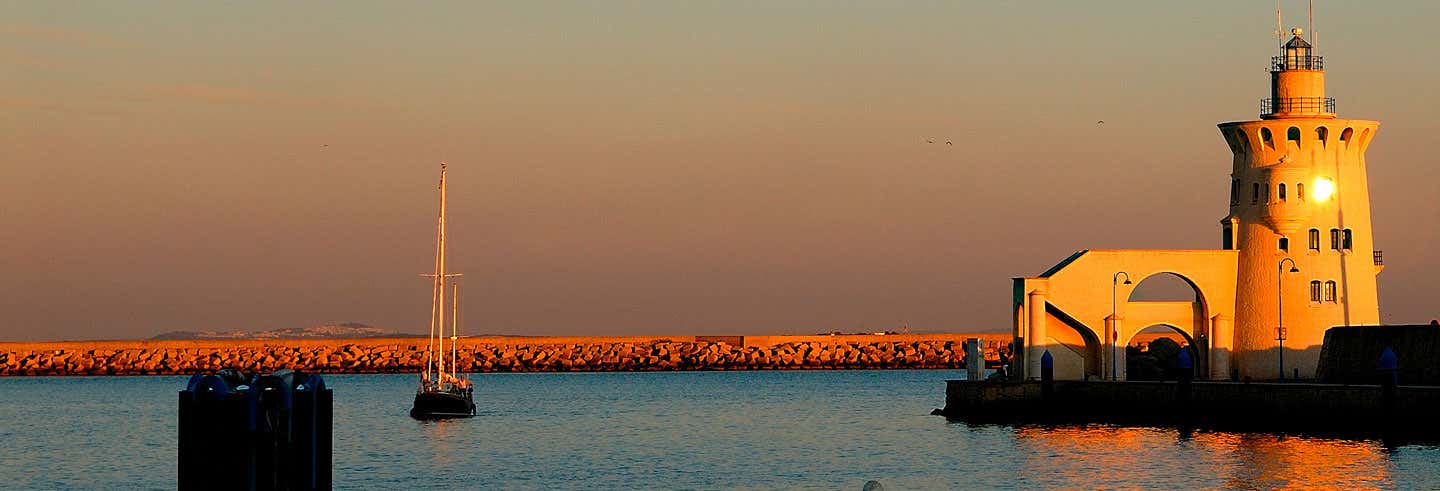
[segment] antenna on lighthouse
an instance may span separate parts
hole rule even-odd
[[[1315,44],[1314,40],[1315,36],[1315,33],[1313,25],[1313,0],[1309,0],[1308,5],[1308,29],[1310,33],[1310,41],[1313,49]]]
[[[1275,12],[1277,25],[1276,26],[1275,34],[1277,37],[1277,42],[1282,46],[1285,42],[1283,37],[1284,33],[1281,11],[1281,4],[1280,0],[1277,0]]]

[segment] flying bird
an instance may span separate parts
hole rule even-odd
[[[934,140],[932,139],[927,139],[926,142],[930,144],[933,144],[934,142]]]
[[[953,145],[953,143],[951,141],[947,140],[946,143],[948,145]]]
[[[1096,125],[1102,125],[1106,122],[1103,120],[1098,120],[1096,123]]]

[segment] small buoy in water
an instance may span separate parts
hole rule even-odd
[[[870,480],[865,483],[861,491],[884,491],[884,486],[878,481],[874,480]]]

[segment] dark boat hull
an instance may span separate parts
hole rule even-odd
[[[410,412],[412,418],[424,420],[434,419],[467,418],[475,415],[475,405],[468,391],[464,393],[442,392],[427,392],[417,392],[413,407]]]

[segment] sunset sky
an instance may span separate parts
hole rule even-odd
[[[1009,330],[1010,277],[1036,275],[1076,250],[1090,248],[1219,248],[1232,158],[1214,124],[1256,118],[1259,98],[1268,96],[1267,62],[1277,49],[1272,2],[1162,2],[1137,0],[1093,2],[338,2],[0,2],[0,340],[138,338],[173,330],[259,330],[347,321],[423,333],[428,311],[433,239],[438,161],[451,162],[451,268],[463,273],[464,332],[537,335],[806,333],[839,330]],[[1440,62],[1434,60],[1440,1],[1324,2],[1317,4],[1318,47],[1340,115],[1383,122],[1368,156],[1376,241],[1388,267],[1380,277],[1382,320],[1394,324],[1440,318]],[[1304,25],[1304,1],[1286,1],[1286,25]]]

